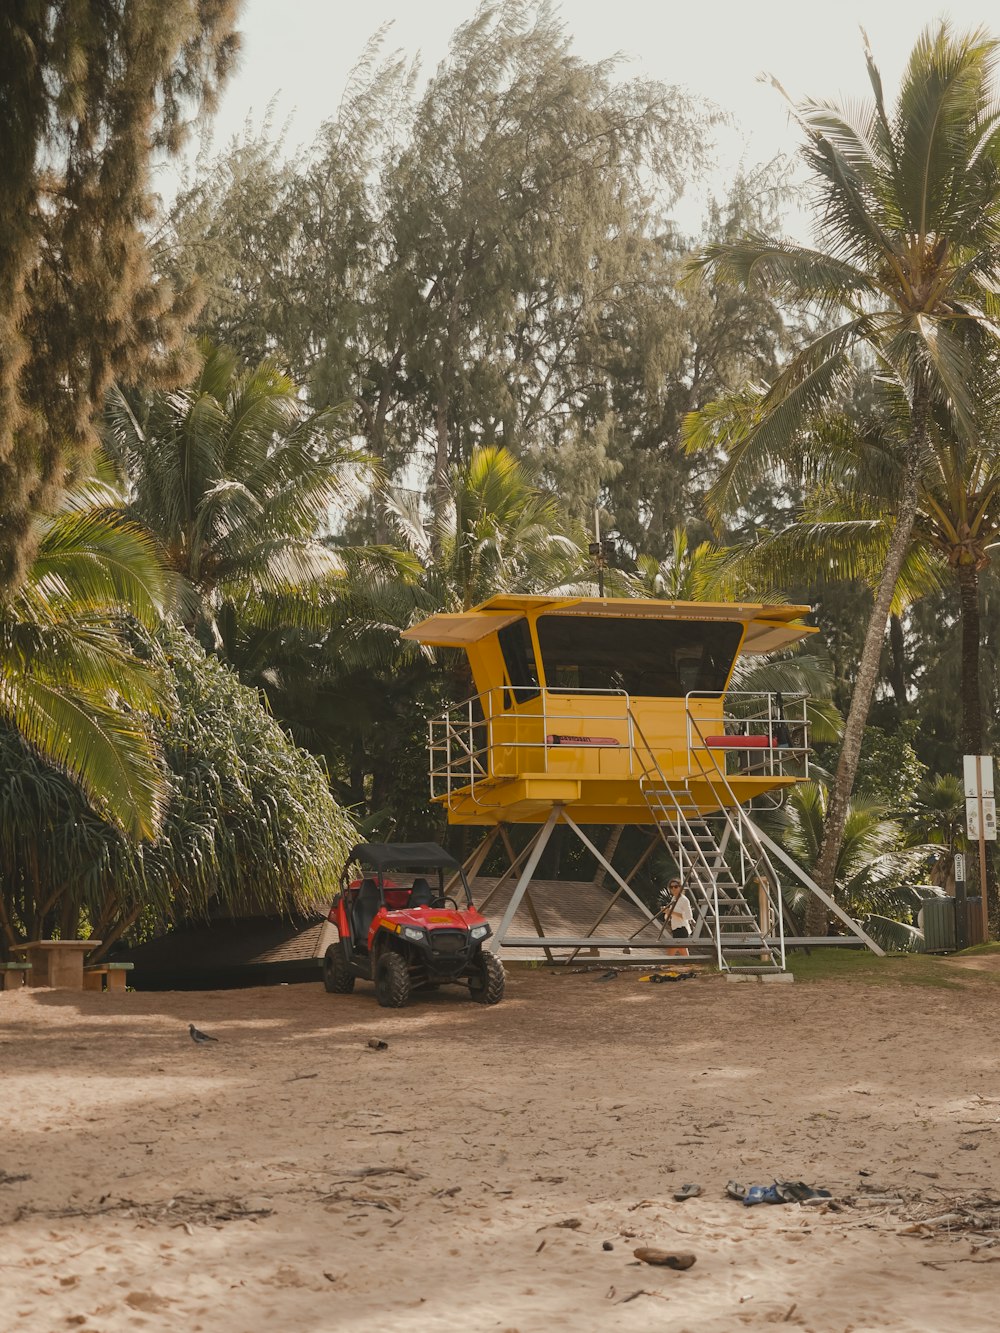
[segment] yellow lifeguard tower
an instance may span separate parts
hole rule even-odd
[[[785,790],[808,777],[809,727],[806,697],[730,690],[733,669],[740,655],[770,653],[816,632],[801,621],[809,607],[669,602],[663,600],[503,595],[462,613],[434,615],[404,634],[424,644],[465,651],[476,693],[430,723],[430,795],[446,807],[450,823],[486,826],[488,833],[466,867],[475,875],[498,834],[509,824],[538,825],[538,830],[507,873],[521,873],[496,933],[496,947],[558,949],[664,949],[662,925],[584,832],[586,825],[645,825],[656,829],[675,862],[696,912],[695,930],[686,945],[695,952],[711,949],[721,970],[764,973],[785,971],[785,936],[777,861],[819,895],[859,940],[878,948],[751,819],[750,808],[763,802],[779,805]],[[546,937],[531,906],[538,937],[512,938],[508,929],[554,828],[561,822],[573,830],[624,893],[643,913],[644,926],[629,939],[602,939],[595,934],[607,910],[583,936]]]

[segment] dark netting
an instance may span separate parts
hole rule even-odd
[[[348,857],[348,863],[355,862],[361,866],[382,871],[391,870],[459,869],[459,862],[436,843],[411,843],[407,844],[359,844],[352,849]]]

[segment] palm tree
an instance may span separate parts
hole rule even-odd
[[[536,485],[527,466],[502,447],[476,448],[468,462],[451,470],[448,481],[448,503],[435,523],[424,519],[419,496],[412,492],[397,494],[391,504],[391,517],[405,544],[425,563],[425,595],[435,609],[466,609],[499,592],[548,591],[579,571],[583,565],[582,536],[562,511],[556,498]]]
[[[150,539],[136,525],[121,520],[113,487],[95,477],[66,487],[57,513],[36,519],[37,552],[24,584],[0,600],[0,720],[45,762],[67,773],[99,814],[133,839],[152,838],[161,824],[167,790],[160,753],[151,733],[152,718],[159,710],[160,681],[155,670],[135,657],[129,642],[128,623],[155,625],[168,595],[169,581]]]
[[[673,529],[671,555],[659,561],[652,555],[639,555],[636,560],[636,573],[625,580],[629,595],[682,601],[701,601],[724,600],[731,591],[731,582],[725,579],[727,552],[707,540],[692,547],[685,528],[678,526]]]
[[[965,848],[966,812],[962,781],[953,775],[935,775],[924,780],[905,812],[908,825],[915,829],[917,836],[925,843],[941,849],[936,855],[932,875],[933,881],[947,888],[954,894],[955,853]]]
[[[138,922],[146,932],[182,918],[207,917],[213,909],[236,915],[310,908],[329,901],[343,858],[357,836],[350,820],[334,802],[320,763],[296,747],[261,703],[257,691],[243,686],[232,671],[202,649],[181,627],[165,622],[152,632],[134,623],[131,636],[135,653],[156,675],[164,707],[151,721],[171,794],[156,838],[140,843],[109,822],[82,797],[80,786],[27,747],[12,729],[0,727],[0,923],[8,944],[56,926],[63,937],[75,934],[83,921],[107,946]]]
[[[887,815],[878,799],[857,793],[849,804],[844,834],[837,856],[835,882],[837,898],[853,916],[864,919],[867,930],[875,919],[882,925],[880,933],[888,940],[887,947],[912,947],[910,926],[892,931],[900,916],[909,916],[914,904],[904,882],[917,874],[927,857],[927,847],[912,845],[906,838],[901,823]],[[827,793],[824,784],[814,782],[796,786],[783,810],[785,828],[781,839],[788,850],[814,877],[823,841]],[[797,913],[807,912],[813,896],[804,889],[789,890],[789,906]]]
[[[956,435],[966,440],[974,434],[972,385],[977,346],[997,336],[984,310],[1000,278],[1000,121],[992,99],[996,44],[981,31],[957,39],[944,24],[923,34],[913,49],[892,114],[886,108],[880,76],[869,51],[867,58],[873,101],[843,110],[830,103],[807,102],[795,109],[815,187],[818,244],[815,249],[753,235],[741,243],[710,246],[699,262],[729,280],[801,303],[817,312],[827,329],[788,362],[758,405],[722,426],[721,438],[728,455],[712,497],[716,512],[737,508],[752,480],[768,468],[777,473],[803,424],[843,398],[846,386],[873,366],[907,406],[903,445],[895,453],[897,484],[893,525],[862,651],[835,780],[830,795],[815,878],[831,892],[889,612],[916,518],[920,478],[929,458],[934,412],[946,414]],[[688,427],[692,445],[719,439],[720,419],[709,414]]]
[[[985,366],[978,378],[978,400],[975,407],[976,434],[970,441],[949,432],[947,418],[933,421],[927,463],[919,478],[917,512],[891,610],[899,615],[918,598],[950,585],[954,589],[961,628],[962,740],[966,754],[984,752],[981,697],[979,575],[990,563],[992,550],[1000,543],[1000,459],[992,442],[1000,422],[1000,385],[996,372]],[[781,585],[788,580],[858,580],[877,585],[893,527],[893,498],[898,475],[891,445],[896,416],[868,413],[825,418],[813,424],[803,462],[809,474],[809,491],[794,525],[735,554],[727,572]]]
[[[364,497],[372,479],[365,459],[332,437],[337,412],[308,413],[296,385],[271,362],[240,371],[233,354],[203,338],[200,343],[201,367],[197,379],[186,389],[137,399],[116,388],[109,397],[105,433],[108,447],[128,491],[128,515],[143,524],[160,544],[168,567],[182,577],[189,592],[184,620],[211,648],[226,650],[225,635],[247,619],[268,624],[321,621],[346,566],[332,543],[322,539],[333,517]]]

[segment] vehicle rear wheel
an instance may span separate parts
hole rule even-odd
[[[499,1003],[504,996],[505,984],[505,974],[502,962],[492,953],[483,950],[474,964],[476,970],[470,981],[470,992],[473,999],[482,1004],[491,1005]]]
[[[354,990],[355,978],[344,956],[342,947],[339,943],[328,946],[323,961],[323,977],[325,988],[328,993],[350,993]]]
[[[409,1002],[411,991],[411,981],[408,964],[399,953],[389,952],[380,956],[375,969],[375,986],[378,1003],[384,1007],[403,1007]]]

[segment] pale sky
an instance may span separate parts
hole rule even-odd
[[[685,87],[692,95],[711,100],[734,116],[737,128],[718,136],[716,183],[720,188],[742,161],[748,167],[796,150],[796,136],[778,92],[756,79],[761,72],[774,75],[793,97],[839,98],[865,96],[868,90],[860,28],[867,30],[890,100],[912,44],[924,25],[947,16],[959,32],[986,25],[1000,37],[1000,13],[980,0],[839,0],[682,0],[564,0],[559,8],[578,55],[593,60],[620,52],[629,60],[624,70]],[[384,23],[393,24],[386,45],[420,56],[427,73],[444,57],[453,28],[476,12],[476,0],[374,0],[352,5],[329,0],[245,0],[240,26],[244,36],[242,66],[225,93],[213,130],[214,147],[222,147],[249,119],[257,125],[273,99],[275,126],[286,125],[289,144],[308,142],[321,122],[335,111],[347,75],[371,35]],[[690,210],[682,225],[695,225]]]

